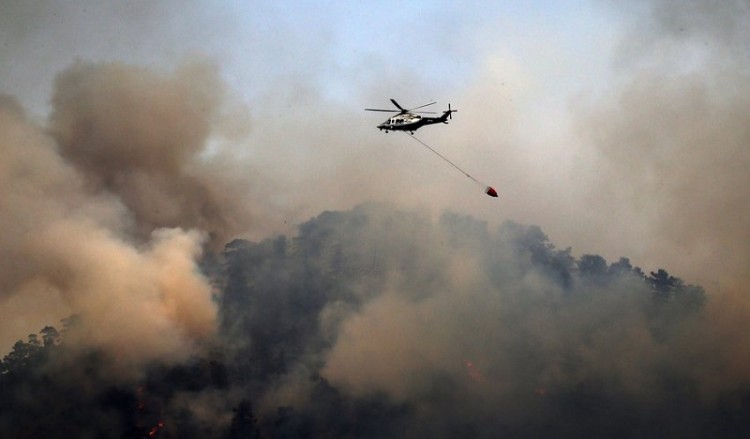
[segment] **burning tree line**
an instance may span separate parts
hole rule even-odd
[[[60,331],[50,326],[16,343],[0,364],[0,436],[5,437],[221,438],[274,437],[411,437],[576,436],[592,434],[614,437],[701,434],[747,434],[750,430],[750,383],[738,379],[722,386],[704,378],[706,368],[723,369],[722,356],[689,338],[708,329],[705,312],[708,296],[701,287],[687,284],[661,269],[647,274],[624,258],[611,264],[598,255],[571,256],[571,249],[558,250],[538,227],[507,222],[492,233],[485,223],[470,217],[446,213],[437,223],[420,214],[367,204],[346,212],[326,212],[300,226],[297,237],[281,236],[256,243],[238,240],[228,243],[223,254],[205,259],[205,272],[221,287],[219,335],[213,346],[180,365],[166,360],[148,365],[134,380],[110,373],[114,360],[96,349],[81,348],[67,341],[77,318],[65,319]],[[396,327],[399,339],[387,336]],[[365,364],[352,374],[352,365]]]

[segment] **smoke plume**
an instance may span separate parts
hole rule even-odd
[[[236,216],[217,188],[218,180],[195,158],[206,149],[210,133],[217,120],[222,93],[220,82],[214,67],[207,64],[187,65],[168,77],[145,69],[117,64],[100,65],[77,63],[58,76],[53,100],[54,108],[50,121],[50,131],[60,147],[60,154],[79,171],[90,188],[96,192],[113,194],[125,205],[134,218],[137,233],[145,237],[158,227],[177,227],[194,228],[207,232],[211,238],[221,243],[237,232]]]
[[[330,96],[299,66],[258,99],[263,112],[252,155],[265,177],[224,150],[223,138],[245,132],[247,121],[227,120],[227,94],[215,64],[194,61],[167,72],[116,63],[76,62],[56,76],[48,121],[34,122],[14,98],[0,95],[0,345],[7,347],[33,327],[44,331],[14,345],[1,364],[0,383],[8,392],[0,407],[0,434],[15,437],[86,436],[58,413],[79,415],[91,436],[238,437],[260,434],[272,437],[744,437],[750,435],[750,302],[748,298],[750,145],[750,11],[744,1],[654,0],[612,7],[623,32],[613,60],[613,82],[571,105],[574,137],[557,139],[558,130],[537,128],[565,122],[538,120],[523,112],[549,87],[516,57],[489,53],[471,81],[455,92],[461,113],[449,130],[425,132],[427,143],[438,137],[459,164],[476,164],[471,173],[498,185],[501,203],[489,204],[486,196],[403,137],[348,131],[355,123],[372,124]],[[432,83],[404,67],[389,70],[369,60],[356,94],[390,97],[392,91],[423,95]],[[613,259],[557,248],[540,227],[501,221],[504,215],[551,229],[584,253],[595,249],[632,258]],[[267,238],[270,222],[292,224],[312,216],[295,231],[254,242],[235,238],[246,232]],[[79,316],[60,338],[47,325],[74,314]],[[326,61],[311,56],[307,64],[328,72]],[[13,23],[12,34],[20,42],[27,27]],[[271,174],[274,191],[257,182]],[[298,46],[281,59],[302,55]],[[203,274],[211,261],[212,282]]]
[[[615,202],[613,209],[650,237],[654,254],[661,248],[681,256],[670,263],[681,271],[693,273],[699,281],[716,290],[747,291],[750,256],[748,249],[750,209],[745,201],[750,195],[750,158],[747,147],[749,143],[750,72],[750,29],[746,24],[750,18],[750,9],[745,1],[716,2],[659,0],[644,3],[646,13],[636,15],[637,19],[626,22],[625,34],[614,59],[619,78],[612,93],[580,112],[579,130],[591,142],[596,159],[590,202],[595,204]]]
[[[196,265],[206,244],[215,246],[248,220],[247,210],[216,194],[226,191],[228,177],[216,178],[216,168],[222,162],[197,159],[206,150],[210,132],[220,119],[221,86],[215,68],[205,63],[186,65],[170,75],[118,64],[77,63],[61,73],[56,81],[52,113],[46,129],[28,120],[15,100],[6,96],[0,103],[0,139],[3,155],[1,181],[3,207],[0,217],[4,232],[0,241],[3,257],[0,267],[1,300],[5,302],[2,333],[12,338],[1,340],[6,347],[19,336],[12,327],[45,326],[71,314],[81,314],[81,326],[76,328],[80,342],[110,351],[125,368],[158,358],[184,359],[198,342],[214,334],[216,313],[212,289]],[[30,300],[44,303],[29,312]],[[15,312],[24,308],[23,322]]]
[[[222,307],[222,331],[243,374],[237,383],[258,402],[260,423],[267,433],[282,425],[302,434],[322,435],[357,429],[367,416],[386,411],[391,415],[366,433],[375,436],[396,427],[407,437],[451,437],[462,430],[476,437],[514,436],[518,437],[599,435],[633,437],[657,430],[669,436],[698,431],[708,434],[747,428],[722,418],[723,414],[746,410],[743,401],[750,378],[738,365],[747,356],[740,337],[728,337],[723,325],[716,325],[712,313],[726,298],[708,298],[700,287],[688,285],[662,271],[645,274],[624,258],[611,264],[597,255],[571,256],[570,251],[557,249],[538,227],[507,223],[494,230],[472,217],[447,213],[437,222],[420,212],[403,211],[382,205],[364,205],[347,212],[326,212],[302,225],[294,238],[281,237],[258,243],[236,241],[227,247],[228,277]]]

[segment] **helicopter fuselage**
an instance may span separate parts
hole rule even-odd
[[[451,118],[451,114],[458,110],[452,110],[449,103],[447,110],[443,111],[442,115],[438,117],[424,117],[415,113],[425,113],[413,111],[436,103],[433,102],[409,109],[404,108],[391,98],[393,105],[400,111],[376,127],[382,131],[404,131],[412,133],[423,126],[438,123],[448,123],[448,119]],[[392,110],[367,108],[364,111],[392,112]]]
[[[376,127],[380,130],[391,131],[404,131],[413,132],[425,125],[440,123],[447,123],[448,112],[446,112],[440,117],[425,117],[410,113],[399,114],[391,117]]]

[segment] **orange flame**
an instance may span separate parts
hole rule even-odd
[[[485,379],[481,373],[476,367],[472,361],[467,359],[468,360],[464,360],[464,364],[466,368],[468,376],[472,380],[476,382],[481,383],[485,381]]]
[[[157,434],[164,426],[164,423],[161,419],[155,426],[151,428],[151,429],[148,433],[148,437],[150,438],[154,438]]]

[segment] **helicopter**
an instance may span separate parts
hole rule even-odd
[[[441,123],[448,124],[448,119],[452,119],[452,113],[458,110],[452,110],[448,103],[448,110],[443,111],[442,115],[438,117],[423,117],[417,113],[426,114],[435,114],[435,112],[413,111],[437,103],[433,102],[409,109],[404,109],[398,102],[391,98],[390,100],[398,110],[376,109],[365,108],[365,111],[391,112],[396,114],[377,126],[378,129],[387,133],[391,130],[396,131],[406,131],[412,134],[421,127],[432,124]]]

